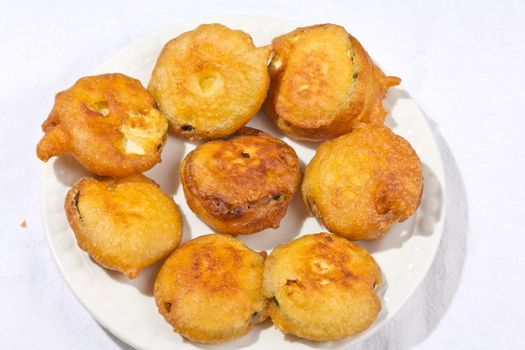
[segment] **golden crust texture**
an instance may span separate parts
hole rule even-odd
[[[179,248],[165,261],[155,281],[154,294],[158,310],[179,334],[192,341],[203,343],[216,343],[237,338],[245,334],[256,324],[267,319],[267,299],[263,296],[262,281],[265,254],[259,254],[249,249],[239,240],[228,235],[212,234],[196,238],[185,243]]]
[[[70,88],[57,94],[52,111],[41,127],[45,133],[37,147],[37,156],[45,162],[52,157],[67,153],[72,155],[87,169],[96,175],[121,177],[144,172],[160,162],[160,154],[165,141],[168,125],[166,118],[159,111],[153,98],[138,80],[119,74],[105,74],[81,78]]]
[[[374,290],[382,283],[380,269],[373,258],[364,248],[341,237],[326,233],[319,233],[304,236],[275,248],[266,260],[264,274],[264,294],[270,299],[269,314],[276,327],[286,334],[291,334],[314,341],[335,340],[351,336],[368,328],[376,318],[381,308],[381,303]]]
[[[235,134],[224,140],[212,141],[199,146],[185,157],[181,165],[180,176],[186,199],[190,208],[205,222],[217,231],[230,234],[247,234],[257,232],[267,228],[277,228],[295,192],[299,186],[301,174],[298,158],[293,149],[284,142],[256,129],[245,127]]]
[[[392,132],[386,127],[360,123],[351,133],[323,143],[317,150],[315,155],[307,167],[302,185],[302,193],[305,204],[317,217],[328,230],[353,240],[370,240],[378,238],[385,234],[395,222],[403,221],[413,215],[420,204],[423,186],[422,165],[416,153],[406,140]]]
[[[376,124],[382,124],[387,113],[382,105],[382,101],[389,87],[400,84],[400,79],[396,77],[387,77],[373,62],[359,42],[342,27],[330,24],[299,28],[273,40],[274,55],[270,64],[271,83],[267,99],[264,106],[266,113],[285,134],[295,139],[316,141],[330,139],[348,133],[358,121]]]
[[[135,278],[142,269],[165,257],[176,248],[181,239],[182,223],[178,209],[172,198],[162,193],[157,184],[143,175],[134,175],[126,178],[97,180],[93,178],[85,178],[76,183],[68,193],[65,202],[65,210],[69,223],[75,234],[79,247],[87,252],[97,263],[106,268],[122,272],[130,279]]]
[[[233,133],[241,127],[256,114],[265,99],[269,84],[267,65],[271,51],[270,47],[256,48],[248,34],[238,30],[232,30],[220,24],[205,24],[168,42],[163,49],[158,59],[149,84],[149,89],[158,102],[162,111],[168,116],[172,131],[178,136],[200,139],[218,139]]]

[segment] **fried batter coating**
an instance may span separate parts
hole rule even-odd
[[[186,156],[181,165],[180,176],[186,199],[190,208],[205,222],[217,231],[230,234],[248,234],[260,231],[266,228],[277,228],[295,192],[299,186],[301,174],[298,158],[294,150],[284,142],[256,129],[245,127],[235,134],[224,140],[211,141],[198,147]]]
[[[373,258],[364,248],[341,237],[326,233],[319,233],[304,236],[275,248],[266,260],[264,274],[264,294],[270,299],[269,314],[276,327],[286,334],[291,334],[314,341],[334,340],[352,336],[368,328],[376,318],[381,308],[381,303],[374,290],[382,283],[380,269]]]
[[[270,64],[271,86],[264,106],[266,113],[285,134],[295,139],[316,141],[330,139],[348,133],[358,121],[376,124],[382,124],[387,113],[382,105],[382,101],[389,87],[400,84],[400,79],[396,77],[387,77],[373,62],[359,42],[342,27],[330,24],[299,28],[273,40],[274,55]]]
[[[154,294],[158,310],[173,327],[175,331],[191,341],[203,343],[217,343],[237,338],[249,332],[253,325],[263,321],[267,318],[267,299],[263,296],[262,282],[265,254],[259,254],[246,247],[241,241],[228,235],[211,234],[196,238],[185,243],[170,256],[163,265],[155,281]]]
[[[45,162],[51,157],[63,154],[71,154],[88,170],[96,175],[121,177],[144,172],[160,162],[160,154],[165,141],[168,125],[166,118],[159,111],[153,98],[139,81],[122,74],[105,74],[81,78],[70,88],[57,94],[52,111],[41,127],[45,133],[37,147],[37,156]]]
[[[271,51],[270,47],[256,48],[249,35],[239,30],[232,30],[220,24],[204,24],[168,42],[162,50],[152,74],[149,89],[158,102],[162,111],[168,116],[172,131],[177,135],[193,139],[217,139],[232,134],[252,118],[260,108],[266,96],[269,84],[267,65]]]
[[[395,222],[403,221],[413,215],[420,204],[423,186],[422,165],[416,153],[407,141],[385,127],[368,124],[359,124],[351,133],[323,143],[317,150],[315,155],[306,169],[302,189],[303,200],[306,205],[328,230],[353,240],[371,240],[383,236]]]
[[[97,263],[106,268],[122,272],[130,279],[135,278],[142,269],[165,257],[176,248],[181,239],[182,227],[181,217],[173,199],[162,192],[156,183],[143,175],[134,175],[126,178],[97,180],[93,178],[85,178],[76,183],[68,193],[65,202],[65,209],[69,223],[75,234],[79,247],[87,252]]]

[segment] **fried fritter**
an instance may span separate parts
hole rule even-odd
[[[135,278],[142,269],[167,256],[180,243],[182,230],[181,216],[173,199],[162,192],[156,183],[143,175],[134,175],[126,178],[97,180],[92,178],[83,178],[68,192],[65,202],[65,209],[69,223],[75,234],[79,247],[87,252],[97,263],[106,268],[122,272],[130,279]]]
[[[198,139],[218,139],[231,134],[241,127],[256,114],[265,99],[269,84],[267,65],[271,51],[270,47],[256,48],[248,34],[238,30],[232,30],[220,24],[204,24],[168,42],[162,50],[152,74],[149,89],[158,102],[161,110],[167,115],[173,132],[179,136]]]
[[[304,236],[275,248],[266,260],[264,274],[264,292],[267,298],[272,298],[269,305],[269,314],[276,327],[286,334],[291,334],[314,341],[334,340],[352,336],[368,328],[376,318],[381,308],[381,303],[374,290],[382,284],[380,269],[373,258],[364,248],[341,237],[326,233],[319,233]]]
[[[263,296],[262,281],[265,253],[258,254],[245,246],[241,241],[228,235],[212,234],[196,238],[185,243],[172,254],[163,265],[155,281],[154,294],[159,311],[178,333],[190,340],[202,343],[216,343],[237,338],[245,334],[256,324],[267,319],[267,299]]]
[[[299,28],[273,40],[274,55],[270,64],[271,85],[264,108],[267,114],[287,136],[300,140],[327,140],[348,133],[358,121],[378,124],[382,124],[387,113],[381,103],[388,88],[400,84],[400,79],[396,77],[387,77],[373,62],[359,42],[342,27],[330,24]]]
[[[54,107],[42,127],[45,134],[37,146],[37,156],[45,162],[51,157],[63,154],[71,154],[88,170],[97,175],[121,177],[144,172],[160,161],[161,150],[165,142],[168,125],[166,118],[159,111],[153,98],[138,80],[119,74],[105,74],[81,78],[70,88],[56,95]]]
[[[301,174],[298,158],[294,150],[284,142],[256,129],[244,127],[235,134],[224,140],[211,141],[196,148],[185,157],[180,168],[180,178],[189,207],[206,223],[217,231],[230,234],[247,234],[257,232],[267,228],[277,228],[295,192],[299,186]]]
[[[371,240],[383,236],[395,222],[403,221],[413,215],[420,204],[423,186],[422,167],[421,162],[416,153],[406,140],[392,132],[386,127],[360,123],[351,133],[326,142],[321,145],[306,169],[302,189],[303,199],[306,205],[328,230],[353,240]]]

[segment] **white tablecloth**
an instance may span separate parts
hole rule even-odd
[[[521,1],[333,1],[288,1],[286,5],[276,1],[184,1],[93,1],[40,1],[1,1],[0,6],[0,117],[0,156],[2,169],[0,173],[0,349],[115,349],[128,347],[102,329],[72,296],[58,272],[49,252],[41,224],[39,201],[41,165],[35,155],[35,145],[42,134],[39,127],[52,106],[54,93],[69,86],[127,44],[145,35],[189,18],[228,14],[253,14],[283,17],[306,23],[332,22],[344,25],[388,71],[403,78],[403,85],[426,113],[439,142],[445,166],[448,195],[444,237],[430,273],[411,299],[386,327],[356,348],[369,349],[402,349],[410,347],[429,349],[524,349],[525,277],[525,184],[525,111],[525,2]],[[25,219],[27,228],[19,226]]]

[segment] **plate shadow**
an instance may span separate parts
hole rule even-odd
[[[427,165],[423,163],[423,169],[424,185],[422,199],[416,214],[407,220],[393,225],[389,232],[381,238],[371,241],[359,241],[359,244],[372,253],[401,248],[405,242],[407,242],[413,234],[427,236],[432,234],[434,223],[438,221],[441,216],[441,210],[444,201],[443,190],[435,174]]]
[[[281,220],[279,228],[275,229],[267,229],[260,232],[249,235],[238,235],[237,237],[250,247],[255,248],[260,251],[268,251],[276,247],[277,245],[291,241],[300,234],[302,226],[307,217],[306,209],[305,208],[300,197],[299,193],[295,193],[291,202],[283,219]]]
[[[111,278],[118,282],[118,283],[125,284],[135,287],[138,291],[144,295],[149,296],[153,296],[153,292],[154,284],[157,274],[167,257],[162,259],[154,264],[142,270],[136,278],[132,280],[128,279],[123,273],[116,271],[107,269],[101,267],[106,274]]]
[[[53,165],[53,170],[58,181],[65,186],[71,187],[77,182],[81,179],[85,177],[90,177],[95,176],[85,169],[73,156],[69,155],[61,155],[54,160]]]

